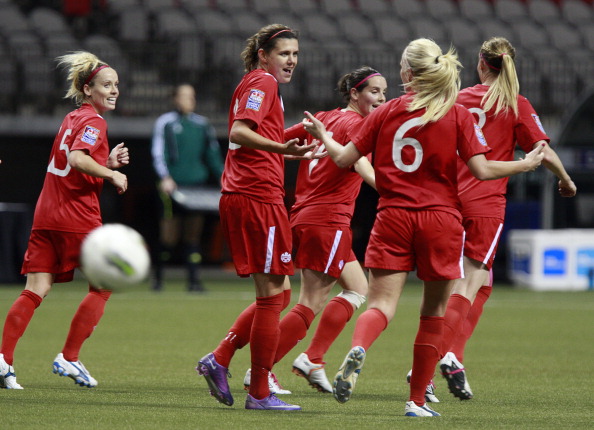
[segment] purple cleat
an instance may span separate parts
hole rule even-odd
[[[245,405],[245,409],[260,410],[271,410],[292,411],[296,411],[301,410],[301,406],[289,404],[277,398],[273,393],[261,400],[256,399],[249,394],[248,394]]]
[[[220,402],[228,406],[233,405],[234,401],[230,391],[227,379],[227,376],[231,377],[228,369],[217,363],[213,353],[210,353],[199,360],[198,365],[196,369],[201,376],[204,376],[208,385],[210,390],[210,394]]]

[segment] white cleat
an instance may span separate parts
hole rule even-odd
[[[306,353],[302,353],[293,361],[293,373],[306,379],[312,387],[317,389],[319,392],[332,393],[332,387],[326,375],[324,368],[324,364],[312,363]]]
[[[0,353],[0,388],[9,389],[24,389],[21,385],[17,383],[16,379],[16,375],[13,366],[9,365],[4,359],[4,355]]]
[[[413,401],[407,401],[405,407],[405,416],[416,417],[430,417],[441,416],[440,414],[434,411],[425,404],[421,406],[417,406]]]
[[[268,377],[268,382],[270,394],[281,395],[285,395],[292,394],[292,392],[283,388],[279,383],[277,378],[273,372],[269,372]],[[248,392],[251,382],[251,368],[249,368],[246,373],[244,380],[244,389]]]
[[[75,384],[91,388],[96,387],[98,383],[90,374],[85,367],[80,361],[72,362],[68,361],[64,358],[62,353],[59,353],[56,357],[53,363],[53,373],[58,374],[61,376],[67,376],[74,380]]]
[[[335,399],[341,403],[345,403],[349,401],[365,360],[366,354],[364,348],[360,346],[356,346],[349,351],[335,377],[333,385],[333,392]]]

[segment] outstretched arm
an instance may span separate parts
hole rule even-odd
[[[534,145],[544,144],[544,158],[542,162],[546,168],[554,174],[559,179],[558,184],[558,191],[562,197],[575,197],[577,190],[577,188],[569,175],[566,171],[560,159],[554,150],[544,141],[539,141]]]
[[[491,180],[511,176],[515,174],[532,171],[536,169],[541,163],[544,157],[544,145],[540,144],[522,159],[513,161],[503,161],[487,160],[484,154],[478,154],[470,158],[467,164],[472,173],[477,179],[484,180]]]
[[[314,149],[316,144],[303,145],[299,145],[299,139],[292,139],[284,143],[276,142],[261,135],[253,130],[250,123],[242,120],[235,120],[231,128],[229,136],[230,142],[249,148],[263,150],[275,153],[301,156]]]
[[[303,121],[303,125],[308,132],[318,140],[324,143],[326,150],[338,167],[343,168],[352,166],[362,156],[353,143],[351,142],[344,146],[334,140],[327,132],[323,123],[316,118],[310,113],[306,111],[305,114],[306,117]]]

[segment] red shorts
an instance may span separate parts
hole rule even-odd
[[[244,277],[256,273],[265,273],[281,275],[294,275],[294,270],[291,253],[292,249],[291,231],[286,208],[283,204],[273,204],[259,202],[240,194],[223,194],[219,204],[221,224],[238,275]]]
[[[463,220],[463,225],[465,232],[464,256],[482,262],[489,271],[492,267],[498,245],[501,235],[504,220],[501,218],[479,217],[468,217]]]
[[[411,271],[417,268],[417,276],[424,281],[441,281],[461,278],[463,273],[462,264],[462,258],[464,238],[464,231],[459,219],[451,213],[435,210],[424,210],[418,211],[395,208],[386,208],[378,212],[371,234],[365,257],[365,266],[369,268],[384,269],[398,271]]]
[[[81,244],[88,233],[78,233],[47,230],[32,230],[25,255],[21,271],[21,274],[34,273],[50,273],[55,275],[54,283],[71,282],[74,274],[74,269],[80,266],[80,256]]]
[[[306,268],[330,275],[335,278],[339,278],[345,263],[357,260],[352,250],[352,232],[349,226],[337,226],[333,227],[327,226],[301,224],[293,227],[293,242],[296,250],[295,257],[295,266],[299,268]]]

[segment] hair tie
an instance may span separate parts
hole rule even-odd
[[[480,53],[480,56],[481,58],[489,68],[493,69],[494,70],[499,71],[501,70],[500,66],[499,68],[494,66],[490,64],[486,58],[483,53]]]
[[[364,78],[351,88],[355,89],[368,80],[372,77],[377,76],[381,76],[381,73],[377,72],[369,75]]]
[[[508,55],[508,54],[504,52],[505,53],[501,53],[500,56],[501,57],[506,56],[504,55]]]
[[[89,76],[85,81],[83,84],[83,87],[88,84],[99,71],[105,68],[111,67],[108,65],[102,65],[93,70]]]

